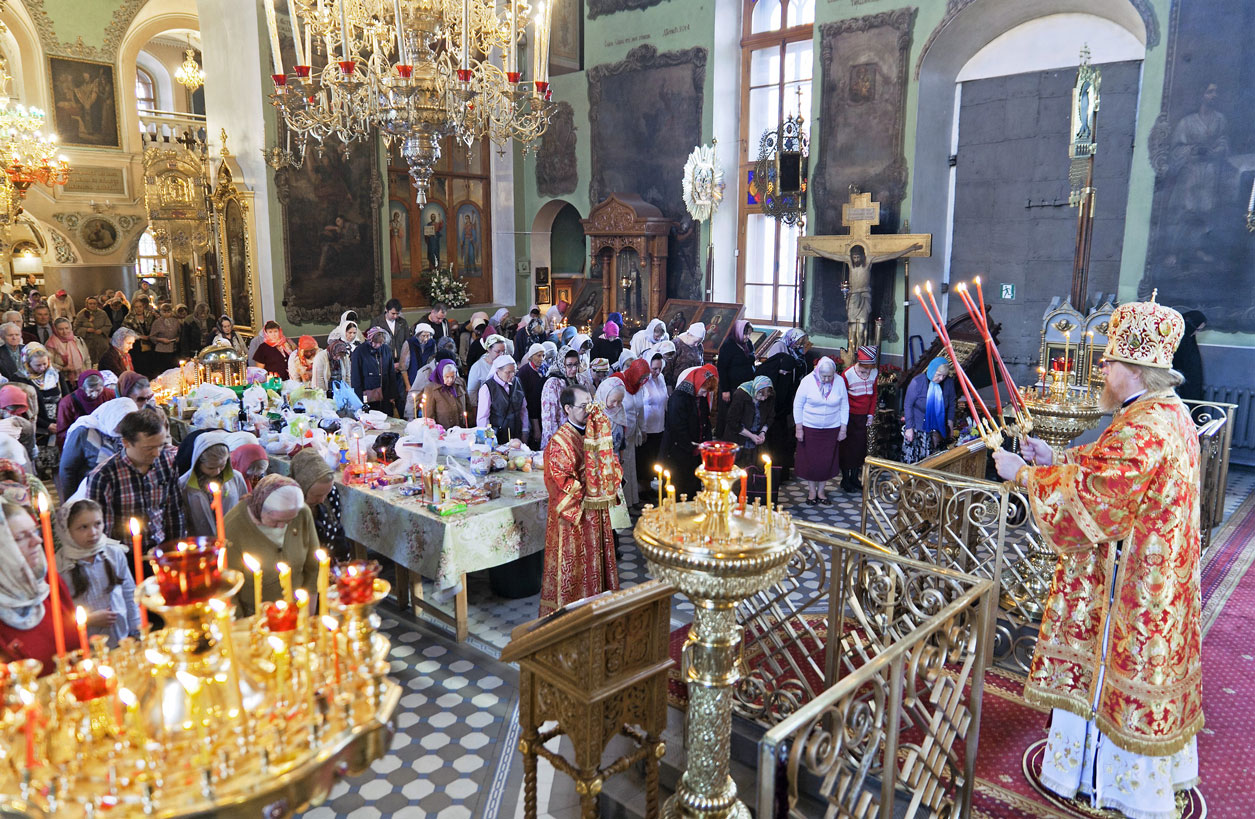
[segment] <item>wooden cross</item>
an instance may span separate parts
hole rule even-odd
[[[851,248],[857,245],[863,247],[868,265],[904,257],[926,257],[931,255],[931,234],[872,234],[870,228],[879,224],[880,204],[872,201],[871,193],[852,193],[849,202],[842,205],[842,224],[850,230],[844,235],[813,236],[801,238],[799,245],[799,254],[805,256],[817,256],[842,262],[849,265]]]

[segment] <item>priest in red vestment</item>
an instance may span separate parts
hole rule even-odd
[[[614,450],[611,423],[600,405],[593,403],[589,392],[582,384],[564,387],[559,401],[567,420],[553,435],[544,451],[544,478],[549,497],[544,564],[539,615],[544,616],[568,603],[620,587],[609,510],[616,502],[623,474]]]
[[[1198,782],[1197,733],[1203,728],[1200,619],[1199,454],[1195,424],[1173,388],[1183,380],[1170,364],[1185,327],[1181,315],[1152,301],[1119,306],[1112,316],[1103,364],[1107,382],[1100,404],[1114,416],[1097,441],[1054,455],[1048,445],[1031,438],[1023,448],[1033,465],[1002,449],[994,453],[999,475],[1024,487],[1041,534],[1059,555],[1024,696],[1029,702],[1054,708],[1042,768],[1042,782],[1065,798],[1084,798],[1096,808],[1117,810],[1137,819],[1169,819],[1176,815],[1174,793]]]

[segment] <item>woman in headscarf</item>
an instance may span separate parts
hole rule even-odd
[[[541,406],[542,417],[541,432],[541,451],[545,449],[553,435],[566,420],[566,416],[560,404],[561,393],[566,386],[574,386],[579,383],[579,353],[569,347],[564,346],[558,353],[558,361],[549,373],[542,389]]]
[[[564,315],[569,305],[564,301],[560,301],[547,309],[545,316],[546,329],[552,333],[558,331],[564,320]]]
[[[406,391],[421,390],[425,384],[419,380],[418,371],[435,357],[437,344],[434,336],[435,330],[429,323],[421,322],[415,325],[413,333],[406,338],[401,350],[401,371]]]
[[[591,360],[592,340],[587,334],[577,333],[572,339],[570,345],[572,349],[576,350],[580,357],[580,380],[593,392],[595,388],[591,366]]]
[[[590,372],[594,390],[611,375],[612,369],[609,361],[604,358],[593,358],[590,364]]]
[[[134,331],[127,327],[121,327],[112,334],[109,348],[101,357],[98,363],[98,368],[103,371],[110,371],[120,376],[123,372],[135,370],[134,361],[131,354],[137,337]]]
[[[46,676],[56,670],[55,657],[56,643],[51,612],[52,603],[48,578],[49,573],[39,525],[31,514],[16,504],[5,502],[0,505],[4,520],[0,525],[0,661],[9,662],[33,658],[42,664],[40,676]],[[67,652],[80,649],[75,623],[71,591],[59,574],[62,634]]]
[[[299,337],[296,350],[292,352],[288,359],[288,375],[291,380],[307,384],[312,383],[313,363],[319,351],[317,343],[313,336],[303,335]]]
[[[530,428],[526,400],[522,386],[516,381],[517,365],[512,357],[502,354],[493,359],[490,376],[480,387],[477,404],[477,427],[488,427],[494,430],[499,444],[514,440],[522,441]]]
[[[53,478],[60,498],[67,498],[72,495],[89,472],[121,450],[121,441],[117,431],[117,426],[127,414],[137,411],[138,407],[134,400],[123,397],[104,401],[90,413],[77,418],[69,428],[60,456],[60,465]]]
[[[620,327],[616,322],[608,320],[603,326],[600,333],[593,343],[592,354],[593,358],[604,358],[610,362],[617,362],[624,348],[620,335]]]
[[[611,436],[613,451],[623,470],[623,484],[620,490],[625,493],[635,482],[634,477],[629,483],[625,461],[626,454],[632,449],[628,443],[631,411],[625,405],[628,400],[625,382],[617,378],[608,378],[596,390],[594,400],[602,406],[611,424]],[[611,509],[611,525],[616,529],[630,527],[630,517],[626,514],[628,506],[634,505],[635,501],[624,496],[625,504],[620,512],[616,514],[616,508]],[[640,494],[633,490],[634,497]]]
[[[397,399],[403,396],[400,386],[400,374],[394,370],[389,335],[386,329],[376,326],[367,331],[367,341],[351,354],[351,367],[352,385],[359,398],[373,410],[381,411],[390,416],[395,416]]]
[[[517,321],[513,319],[508,308],[502,307],[494,312],[490,319],[490,323],[496,332],[511,339],[512,332],[516,327]]]
[[[450,337],[444,337],[437,340],[434,355],[416,372],[416,377],[411,386],[411,392],[417,391],[421,393],[432,380],[433,374],[439,362],[448,361],[453,362],[459,373],[459,380],[465,383],[460,374],[461,370],[456,347],[456,341]]]
[[[732,392],[741,384],[753,379],[755,362],[752,346],[749,336],[753,328],[747,320],[737,320],[724,340],[719,351],[717,362],[721,391],[715,428],[716,436],[723,437],[727,414],[732,397]]]
[[[903,462],[910,464],[917,463],[945,448],[945,444],[954,434],[956,398],[954,383],[949,377],[950,369],[948,362],[944,357],[938,356],[931,361],[924,373],[916,375],[908,386],[904,401]]]
[[[843,371],[842,378],[846,385],[849,403],[849,422],[846,440],[842,442],[840,456],[842,471],[841,490],[852,493],[862,491],[861,472],[867,456],[868,434],[877,409],[878,395],[877,383],[879,351],[874,347],[864,345],[857,347],[855,365]]]
[[[756,370],[756,374],[770,379],[775,393],[774,414],[767,429],[766,448],[773,458],[773,465],[781,468],[781,482],[789,480],[793,469],[796,445],[795,428],[793,420],[793,402],[802,379],[808,374],[809,368],[805,360],[806,332],[797,328],[789,328],[780,339],[776,340],[768,350],[767,358]]]
[[[477,310],[463,326],[459,335],[459,355],[468,370],[485,353],[485,348],[480,342],[486,335],[490,335],[487,329],[489,325],[487,313]]]
[[[258,443],[247,443],[233,448],[230,456],[233,473],[244,479],[247,489],[251,492],[257,484],[267,473],[269,467],[268,452]]]
[[[180,476],[178,482],[185,509],[186,534],[190,536],[214,537],[218,535],[212,503],[211,484],[216,483],[221,487],[222,510],[225,515],[250,491],[243,477],[235,473],[230,462],[230,454],[227,433],[214,430],[196,438],[192,452],[192,466]]]
[[[343,311],[340,322],[328,337],[329,339],[336,334],[348,344],[350,353],[363,342],[363,336],[359,326],[358,314],[353,310]]]
[[[56,437],[58,449],[64,449],[65,439],[72,424],[79,418],[89,414],[105,402],[114,397],[114,392],[104,386],[104,378],[98,370],[88,369],[79,374],[77,380],[77,389],[61,399],[57,407],[57,430]]]
[[[624,372],[633,361],[638,360],[638,356],[631,352],[630,349],[625,349],[620,354],[617,362],[613,364],[612,369],[616,372]],[[647,355],[645,360],[649,360]]]
[[[740,445],[736,463],[741,466],[751,466],[757,464],[765,443],[768,424],[774,416],[774,389],[770,380],[764,376],[756,376],[753,380],[742,383],[734,392],[729,408],[723,439]]]
[[[666,369],[666,380],[669,388],[674,390],[678,373],[694,367],[700,367],[704,362],[704,341],[706,334],[705,325],[699,321],[690,325],[686,331],[678,335],[673,341],[676,353],[673,363]]]
[[[64,385],[68,387],[76,382],[80,373],[89,368],[91,359],[86,343],[74,335],[71,319],[62,317],[53,320],[53,333],[47,340],[46,345],[52,357],[52,364],[59,373]]]
[[[264,601],[275,601],[283,596],[276,566],[280,561],[290,566],[292,588],[304,588],[315,600],[318,564],[316,553],[320,545],[311,510],[306,504],[305,494],[295,480],[274,474],[265,476],[245,499],[225,515],[224,524],[228,546],[228,564],[236,570],[247,571],[241,556],[247,551],[261,563],[263,580],[262,593]],[[253,595],[247,594],[237,598],[236,603],[247,616],[253,614]]]
[[[655,318],[650,321],[646,328],[634,334],[631,340],[630,349],[640,358],[647,350],[665,339],[669,338],[665,324],[661,319]]]
[[[27,382],[34,386],[38,401],[35,414],[37,442],[40,446],[44,446],[49,437],[57,431],[56,425],[58,406],[62,398],[61,380],[58,372],[52,366],[52,358],[47,348],[37,342],[30,342],[23,347],[20,374]]]
[[[287,380],[289,376],[288,369],[288,359],[294,350],[286,338],[281,327],[275,320],[265,322],[263,330],[263,340],[252,355],[250,363],[263,368],[269,373],[283,380]]]
[[[182,332],[181,320],[175,316],[173,309],[168,302],[160,306],[150,328],[150,336],[153,347],[151,370],[152,374],[158,374],[177,365],[177,348]]]
[[[211,343],[215,345],[224,345],[229,346],[242,357],[248,357],[248,345],[243,338],[235,329],[233,321],[228,315],[221,315],[217,322],[216,332]]]
[[[542,366],[540,370],[542,377],[547,377],[550,370],[557,364],[558,346],[552,342],[547,340],[540,343],[544,351],[544,358]]]
[[[676,388],[668,400],[665,425],[661,445],[661,461],[671,473],[671,481],[678,493],[694,497],[701,487],[694,472],[700,464],[698,445],[712,438],[710,419],[713,400],[718,386],[718,375],[715,367],[709,364],[686,370],[680,374]]]
[[[528,438],[527,442],[530,448],[538,451],[541,434],[541,395],[545,379],[542,371],[546,352],[543,344],[535,343],[528,348],[523,364],[519,367],[517,378],[523,389],[525,397],[529,422]]]
[[[334,471],[316,451],[306,447],[293,455],[291,461],[291,476],[297,483],[304,494],[307,507],[311,510],[318,541],[336,561],[350,560],[353,554],[342,523],[341,497],[336,484]]]
[[[542,344],[547,340],[547,335],[544,331],[544,322],[538,318],[532,318],[525,326],[521,324],[513,339],[513,356],[519,361],[526,361],[529,357],[528,352],[534,344]]]
[[[657,353],[663,356],[663,378],[669,394],[674,388],[674,384],[677,374],[682,370],[677,367],[677,350],[675,342],[669,339],[665,339],[650,349],[650,355]]]
[[[152,308],[146,300],[141,298],[134,301],[131,309],[121,325],[131,330],[136,334],[136,342],[131,354],[134,363],[134,367],[138,372],[148,373],[152,371],[151,353],[153,349],[153,345],[150,339],[151,328],[156,316],[156,310]]]
[[[619,450],[624,479],[624,497],[629,508],[640,504],[636,450],[645,438],[642,423],[644,388],[650,377],[650,368],[646,361],[638,358],[632,361],[626,371],[614,373],[599,386],[596,400],[601,400],[601,386],[613,382],[623,382],[625,393],[621,408],[621,413],[624,438],[623,446]],[[621,421],[611,414],[612,420],[618,425]]]
[[[825,488],[825,483],[840,473],[839,443],[846,438],[848,421],[848,400],[844,381],[838,377],[836,364],[830,357],[822,357],[813,371],[803,379],[794,398],[793,411],[797,444],[796,467],[797,476],[808,483],[808,504],[830,504]]]
[[[1177,395],[1184,400],[1203,401],[1203,364],[1196,334],[1206,327],[1206,317],[1201,311],[1192,310],[1183,313],[1185,331],[1181,341],[1173,357],[1172,368],[1180,372],[1186,380],[1176,388]]]
[[[466,389],[453,360],[443,359],[436,363],[422,394],[425,417],[430,417],[438,424],[446,429],[468,426]]]
[[[347,385],[351,383],[351,348],[342,329],[338,328],[329,333],[327,348],[316,353],[311,367],[311,386],[330,394],[332,389],[332,383],[338,381]],[[351,325],[351,332],[356,334],[356,325]]]
[[[644,491],[653,475],[651,466],[658,461],[664,426],[669,393],[665,380],[664,369],[666,363],[660,344],[651,349],[641,360],[648,365],[649,375],[637,397],[640,407],[640,425],[643,436],[636,452],[636,463],[641,466],[637,471],[638,481]]]

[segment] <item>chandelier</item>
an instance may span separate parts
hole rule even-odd
[[[13,101],[9,94],[11,78],[4,66],[0,66],[0,162],[5,190],[0,196],[0,223],[10,224],[21,210],[20,204],[30,186],[37,183],[52,186],[66,184],[69,176],[68,159],[57,155],[56,135],[45,132],[46,116],[42,110],[24,106]]]
[[[517,140],[529,151],[544,132],[553,113],[548,77],[549,10],[542,4],[534,14],[527,0],[507,0],[500,12],[492,0],[292,0],[292,49],[298,62],[289,72],[283,67],[274,0],[265,0],[276,92],[271,97],[289,134],[295,137],[296,149],[266,151],[267,160],[275,165],[297,165],[311,140],[318,145],[333,139],[348,145],[381,133],[389,148],[398,143],[421,204],[440,155],[442,139],[450,134],[469,145],[482,137],[498,142]],[[525,81],[518,65],[518,49],[530,19],[533,23],[531,81]]]
[[[189,37],[188,47],[185,51],[185,59],[175,72],[175,80],[187,88],[189,92],[194,92],[204,84],[204,74],[202,69],[195,58],[195,52],[191,45]]]

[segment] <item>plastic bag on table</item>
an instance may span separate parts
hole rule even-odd
[[[253,384],[244,390],[242,397],[246,411],[259,413],[264,412],[267,405],[267,394],[265,389],[259,385]]]
[[[446,456],[445,463],[446,468],[451,476],[451,480],[460,480],[470,487],[479,487],[482,481],[475,476],[466,468],[461,465],[452,457]]]
[[[345,413],[355,413],[363,407],[363,403],[350,386],[338,380],[331,383],[333,399],[338,412]]]

